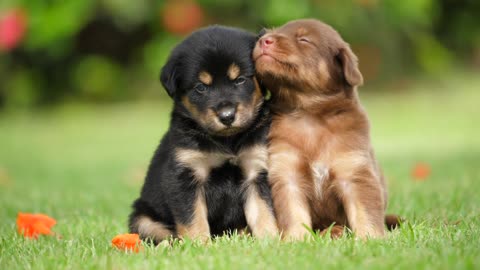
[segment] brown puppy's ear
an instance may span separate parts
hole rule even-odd
[[[340,49],[337,58],[341,65],[346,82],[352,87],[359,86],[363,84],[363,77],[359,69],[358,64],[358,59],[356,55],[352,51],[348,45],[345,47]]]

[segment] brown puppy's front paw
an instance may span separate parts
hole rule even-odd
[[[360,229],[354,230],[355,238],[362,239],[362,240],[373,239],[380,239],[385,237],[385,232],[384,228],[379,229],[369,228],[364,228]]]
[[[283,232],[282,237],[283,240],[289,242],[300,241],[309,240],[313,237],[312,236],[308,230],[302,225],[300,225],[293,228],[291,228],[286,231]]]
[[[279,232],[277,226],[274,224],[268,224],[265,226],[258,227],[254,230],[251,230],[254,232],[253,235],[258,238],[260,239],[265,238],[273,238],[278,236],[279,234]]]

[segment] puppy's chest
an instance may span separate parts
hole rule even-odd
[[[252,181],[263,171],[267,170],[267,160],[268,156],[266,147],[263,145],[255,145],[253,146],[245,147],[235,154],[226,153],[218,151],[205,151],[189,149],[176,149],[175,158],[178,163],[192,171],[194,178],[194,180],[200,184],[204,184],[208,181],[213,170],[226,166],[234,166],[240,168],[243,177],[242,181]]]
[[[326,152],[331,148],[332,142],[336,139],[334,135],[331,131],[328,124],[320,119],[308,116],[286,116],[273,123],[271,131],[271,139],[276,140],[285,141],[294,146],[304,154],[310,158],[316,157],[321,152]]]

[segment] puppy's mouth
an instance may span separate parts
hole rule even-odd
[[[260,53],[254,60],[255,61],[257,61],[259,59],[263,57],[264,58],[270,58],[276,61],[278,61],[278,60],[269,54],[265,52]]]
[[[263,62],[262,64],[274,63],[278,64],[291,71],[295,70],[296,66],[288,62],[280,60],[278,56],[276,56],[274,52],[270,51],[267,51],[260,49],[262,51],[256,55],[254,55],[254,61],[257,62]]]
[[[254,120],[254,118],[252,117],[245,117],[239,116],[239,118],[234,121],[231,125],[227,125],[223,124],[217,119],[216,119],[212,122],[209,123],[207,127],[208,132],[214,136],[226,137],[233,136],[237,134],[241,133],[248,129],[248,128]]]
[[[263,60],[267,59],[275,61],[279,63],[284,63],[278,59],[270,53],[266,52],[267,51],[262,51],[259,55],[254,58],[254,61],[257,61],[262,58]]]
[[[223,129],[212,132],[213,135],[227,137],[227,136],[231,136],[239,133],[243,131],[244,129],[245,128],[238,127],[228,126],[230,127],[223,128]]]

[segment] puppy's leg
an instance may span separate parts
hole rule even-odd
[[[267,203],[266,199],[261,197],[259,186],[255,183],[251,183],[247,188],[246,193],[246,197],[244,209],[247,223],[253,235],[260,238],[267,237],[273,237],[278,234],[278,230],[275,217],[273,213],[273,209],[270,207],[272,206]]]
[[[268,152],[265,145],[258,145],[242,150],[239,156],[240,163],[245,179],[243,185],[245,197],[244,210],[247,223],[253,235],[260,238],[268,236],[272,237],[278,234],[278,229],[272,207],[271,192],[267,178],[267,170]]]
[[[177,233],[179,237],[186,237],[194,239],[198,239],[203,241],[207,241],[210,237],[210,230],[209,226],[208,219],[207,207],[203,188],[198,188],[193,202],[193,210],[190,216],[187,220],[179,220],[176,225]]]
[[[174,232],[170,230],[167,226],[160,222],[152,220],[151,218],[145,215],[141,215],[134,218],[130,226],[130,231],[133,233],[138,233],[142,239],[151,239],[155,244],[159,244],[162,241],[169,238],[174,236]]]
[[[148,203],[141,199],[137,199],[134,203],[132,207],[134,209],[129,218],[129,231],[132,233],[138,233],[143,240],[152,240],[155,244],[159,244],[162,241],[175,236],[175,233],[170,226],[163,222],[166,220],[162,220],[162,214],[159,214],[165,209],[155,209]]]
[[[269,179],[272,189],[272,195],[273,203],[278,222],[278,226],[285,240],[301,240],[308,236],[308,232],[304,226],[312,227],[312,221],[306,196],[302,188],[301,182],[305,182],[304,176],[301,175],[301,160],[296,151],[288,145],[284,144],[272,144],[270,148],[269,167]]]
[[[374,181],[373,175],[368,176],[364,174],[364,177],[358,177],[347,180],[339,180],[340,195],[347,217],[349,225],[357,237],[364,239],[368,237],[378,238],[379,237],[383,237],[385,233],[384,216],[384,207],[381,187]]]

